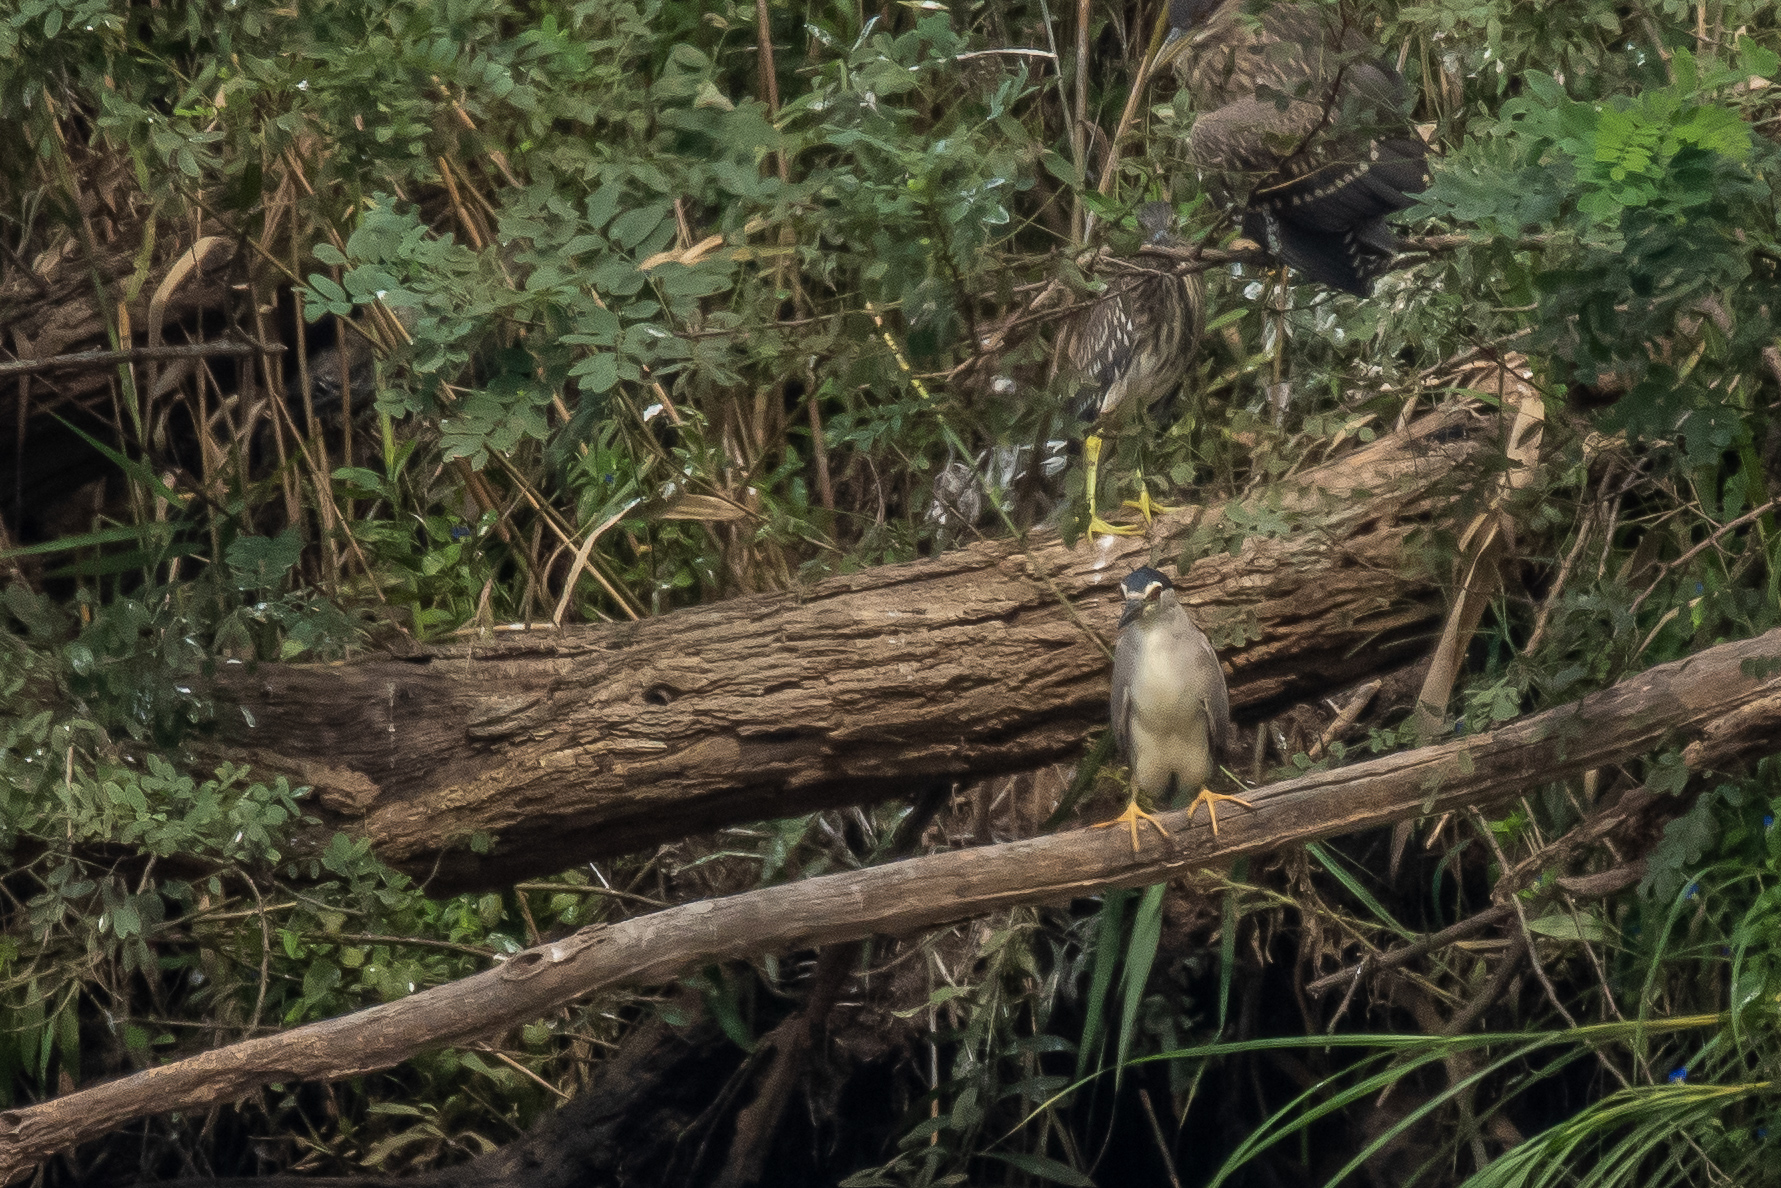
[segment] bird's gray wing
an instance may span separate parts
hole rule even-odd
[[[1130,763],[1130,691],[1137,667],[1138,647],[1129,633],[1122,633],[1116,645],[1110,697],[1110,720],[1122,762]]]
[[[1207,715],[1209,747],[1218,761],[1228,762],[1233,750],[1232,730],[1227,683],[1215,651],[1206,635],[1195,627],[1197,641],[1192,658],[1193,678],[1202,691],[1202,701]]]

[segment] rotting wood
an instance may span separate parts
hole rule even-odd
[[[459,1043],[538,1017],[606,986],[660,982],[696,965],[886,934],[910,934],[1022,903],[1061,902],[1105,889],[1153,883],[1202,866],[1433,812],[1491,806],[1540,786],[1694,737],[1715,737],[1714,761],[1730,764],[1775,751],[1773,734],[1730,736],[1715,723],[1746,720],[1745,707],[1772,704],[1780,689],[1781,628],[1754,639],[1717,646],[1653,669],[1575,702],[1487,732],[1339,769],[1314,773],[1251,792],[1254,811],[1227,814],[1218,837],[1183,812],[1163,814],[1170,841],[1148,840],[1138,856],[1121,834],[1085,830],[922,857],[678,906],[527,950],[495,969],[353,1014],[246,1041],[24,1108],[0,1112],[0,1183],[18,1178],[44,1157],[146,1115],[231,1101],[273,1081],[340,1078],[385,1068],[426,1050]]]
[[[898,795],[911,779],[980,777],[1074,758],[1104,718],[1109,645],[1116,632],[1118,579],[1142,563],[1170,564],[1193,534],[1232,514],[1230,504],[1165,516],[1147,538],[1105,539],[1068,548],[1051,532],[1034,532],[1027,543],[988,540],[935,558],[829,579],[807,590],[733,600],[633,622],[555,631],[497,632],[495,638],[334,665],[224,667],[213,690],[228,756],[315,786],[325,825],[369,836],[383,859],[450,889],[494,885],[748,820],[778,817]],[[1404,662],[1443,613],[1442,577],[1415,555],[1416,536],[1448,520],[1474,468],[1461,463],[1496,446],[1496,422],[1462,402],[1290,479],[1236,507],[1273,529],[1248,536],[1234,557],[1216,546],[1177,580],[1185,601],[1228,659],[1233,705],[1257,713],[1361,680]],[[465,844],[479,833],[496,839],[484,855]]]

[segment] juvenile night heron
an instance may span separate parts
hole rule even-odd
[[[1211,792],[1206,787],[1228,745],[1230,718],[1226,682],[1210,641],[1188,616],[1167,576],[1147,566],[1130,573],[1121,584],[1125,602],[1115,654],[1110,703],[1112,724],[1119,750],[1130,769],[1131,799],[1123,815],[1095,827],[1129,826],[1135,854],[1139,849],[1139,823],[1145,820],[1167,837],[1167,831],[1142,803],[1165,804],[1186,790],[1198,790],[1189,811],[1204,801],[1216,837],[1216,802],[1231,801],[1251,807],[1243,798]]]
[[[1114,282],[1085,314],[1069,341],[1067,358],[1070,369],[1081,382],[1079,409],[1092,428],[1084,443],[1091,534],[1130,535],[1140,530],[1135,527],[1117,526],[1102,520],[1096,508],[1099,463],[1103,432],[1166,395],[1182,379],[1204,329],[1205,291],[1202,275],[1151,270],[1130,283]],[[1138,219],[1148,243],[1162,243],[1169,239],[1175,213],[1167,202],[1149,202],[1140,209]],[[1131,503],[1148,520],[1157,509],[1140,478],[1140,499]]]
[[[1243,232],[1309,279],[1365,297],[1374,278],[1389,270],[1398,247],[1384,217],[1413,205],[1413,195],[1427,188],[1426,149],[1403,115],[1408,94],[1402,78],[1348,20],[1346,6],[1256,0],[1169,0],[1170,32],[1157,65],[1173,63],[1197,110],[1188,145],[1198,169],[1232,197],[1246,196]]]

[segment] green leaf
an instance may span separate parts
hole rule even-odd
[[[233,575],[238,588],[244,590],[268,590],[278,585],[301,558],[303,542],[297,529],[291,526],[277,537],[240,537],[230,544],[225,553],[225,559]]]
[[[1602,942],[1608,938],[1600,920],[1589,914],[1580,914],[1575,917],[1568,913],[1555,913],[1527,922],[1530,932],[1560,940]]]
[[[1746,75],[1753,75],[1773,80],[1781,69],[1781,55],[1758,44],[1746,34],[1740,33],[1737,38],[1738,66],[1739,72]]]
[[[625,212],[614,221],[610,230],[610,236],[620,247],[628,251],[644,241],[662,222],[669,210],[668,203],[657,203]]]
[[[1010,1165],[1021,1171],[1053,1183],[1067,1185],[1071,1188],[1096,1188],[1095,1181],[1083,1173],[1062,1163],[1043,1155],[1024,1153],[991,1151],[984,1154]]]
[[[703,996],[712,1016],[729,1039],[745,1052],[753,1052],[757,1042],[741,1013],[735,990],[720,966],[710,966],[701,982]]]

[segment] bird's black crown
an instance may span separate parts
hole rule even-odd
[[[1127,576],[1121,583],[1122,594],[1128,599],[1144,599],[1153,587],[1160,585],[1163,590],[1172,590],[1172,583],[1166,575],[1153,567],[1141,567]]]

